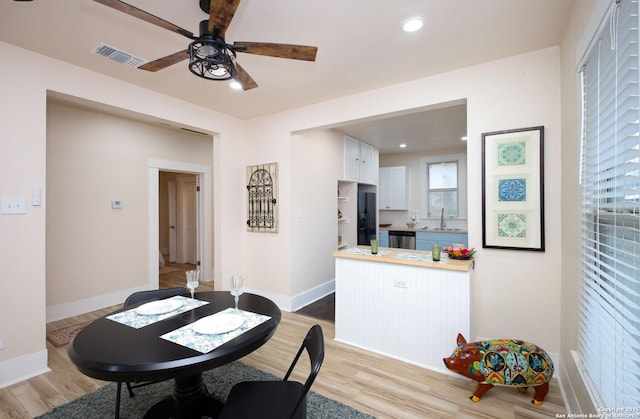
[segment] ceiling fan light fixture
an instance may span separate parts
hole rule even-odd
[[[220,39],[211,39],[211,37],[202,37],[194,40],[189,46],[189,68],[192,73],[202,78],[210,80],[228,80],[236,76],[235,59],[235,52],[227,47],[227,45]]]
[[[423,25],[423,19],[420,17],[411,17],[411,18],[404,20],[402,24],[402,27],[405,32],[415,32],[421,29]]]
[[[203,44],[197,49],[196,54],[196,55],[204,57],[209,56],[214,56],[219,53],[218,52],[218,51],[214,45],[207,44]]]
[[[211,74],[217,79],[219,79],[225,77],[230,74],[230,73],[229,69],[221,65],[211,65],[208,69],[207,71]]]
[[[228,85],[234,90],[241,90],[242,88],[242,84],[236,80],[234,80]]]

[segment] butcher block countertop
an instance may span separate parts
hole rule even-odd
[[[474,267],[474,259],[466,260],[449,259],[447,255],[443,252],[443,258],[438,262],[431,261],[431,251],[426,251],[391,248],[379,248],[378,254],[372,255],[369,246],[358,246],[336,251],[335,250],[333,257],[395,264],[458,271],[468,271]]]

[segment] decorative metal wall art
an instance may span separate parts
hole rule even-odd
[[[482,200],[483,248],[496,248],[545,251],[544,232],[544,154],[543,150],[544,126],[485,133],[482,134]]]
[[[247,178],[248,206],[247,229],[251,232],[261,232],[278,233],[278,163],[270,163],[260,165],[248,166],[247,171]]]

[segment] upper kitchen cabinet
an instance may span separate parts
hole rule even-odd
[[[408,210],[407,175],[407,166],[397,166],[395,167],[384,167],[379,169],[379,202],[380,210]]]
[[[344,180],[376,185],[375,174],[377,170],[377,150],[368,144],[359,141],[349,136],[344,136]]]

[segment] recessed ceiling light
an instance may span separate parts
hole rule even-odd
[[[403,144],[405,143],[401,144],[398,146],[401,148],[406,148],[407,146],[407,144]]]
[[[405,32],[413,32],[417,31],[422,28],[423,24],[423,19],[419,17],[413,17],[408,19],[407,19],[402,23],[402,27]]]
[[[242,85],[237,81],[234,80],[229,83],[230,87],[235,90],[238,90],[242,89]]]
[[[461,136],[461,141],[467,141],[468,137],[467,139],[467,136],[463,136],[462,138]]]

